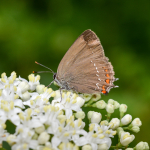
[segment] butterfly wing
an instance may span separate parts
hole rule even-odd
[[[105,57],[103,48],[101,44],[99,39],[94,32],[90,30],[86,30],[81,34],[69,49],[61,61],[58,67],[57,74],[57,78],[62,86],[66,85],[68,89],[71,89],[81,93],[91,93],[91,94],[95,93],[99,93],[101,92],[105,94],[113,87],[114,87],[113,82],[115,81],[113,67],[110,62],[109,62],[107,57]]]

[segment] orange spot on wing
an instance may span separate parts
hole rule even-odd
[[[105,80],[108,85],[110,80],[108,79],[107,79]]]
[[[104,84],[102,87],[103,90],[101,91],[103,94],[107,94],[107,92]]]
[[[106,72],[109,70],[105,69],[105,73]]]
[[[110,77],[109,74],[106,74],[106,77]]]
[[[108,93],[104,90],[101,92],[104,94]]]
[[[103,84],[102,89],[105,90],[105,85],[104,86]]]

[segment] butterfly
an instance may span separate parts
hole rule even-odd
[[[104,55],[104,50],[99,39],[95,33],[89,29],[88,29],[81,34],[72,45],[66,53],[59,64],[57,71],[58,72],[53,75],[54,81],[62,88],[60,89],[72,90],[76,92],[81,93],[95,94],[100,93],[107,94],[110,90],[111,88],[118,87],[113,84],[113,82],[117,80],[114,76],[115,75],[112,64],[110,63],[108,58]]]

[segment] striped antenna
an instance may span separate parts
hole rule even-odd
[[[44,67],[50,70],[52,74],[53,73],[54,75],[54,72],[49,68],[35,61],[35,63]],[[37,72],[36,71],[36,73],[37,73]],[[38,73],[39,73],[39,72],[38,71]]]

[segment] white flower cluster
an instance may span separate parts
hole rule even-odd
[[[10,145],[12,150],[27,150],[31,149],[38,150],[80,150],[78,149],[87,150],[106,150],[110,148],[119,149],[126,148],[126,150],[141,149],[149,149],[148,143],[144,142],[140,142],[133,148],[127,148],[130,143],[134,140],[135,136],[124,130],[132,131],[138,133],[142,124],[139,118],[135,118],[132,122],[132,116],[128,114],[124,115],[127,110],[127,106],[124,104],[119,104],[118,102],[111,99],[106,104],[103,100],[99,100],[101,95],[77,94],[71,91],[62,91],[61,95],[59,91],[55,91],[40,84],[40,75],[34,76],[33,74],[29,75],[29,81],[28,81],[20,77],[18,79],[15,72],[12,72],[10,77],[7,77],[5,73],[2,74],[0,80],[0,147],[5,148],[4,141],[5,141]],[[99,112],[89,111],[87,115],[85,113],[82,109],[82,107],[90,107],[98,107]],[[6,127],[8,121],[15,125],[15,132],[12,134],[8,133],[10,126]],[[119,109],[120,113],[120,118],[112,118],[110,121],[111,115],[115,109]],[[118,144],[113,146],[112,139],[117,133],[119,138]],[[106,120],[102,120],[101,109],[105,109],[107,113]],[[86,119],[86,115],[89,120],[88,130],[85,130],[85,125],[88,125],[82,119]],[[49,99],[52,97],[53,99],[50,103]]]

